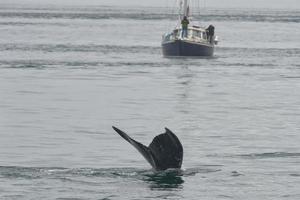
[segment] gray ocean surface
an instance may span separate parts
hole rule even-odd
[[[80,6],[22,6],[3,4],[0,8],[0,199],[101,199],[105,200],[144,199],[185,199],[189,200],[208,199],[256,199],[265,200],[300,199],[300,10],[244,9],[205,9],[194,20],[200,20],[202,25],[214,24],[220,41],[213,58],[193,58],[172,59],[162,57],[160,45],[161,35],[176,26],[177,13],[165,8]],[[164,127],[171,129],[180,139],[184,148],[183,171],[155,172],[137,151],[112,130],[111,125],[119,127],[137,140],[148,145],[157,134],[164,132]]]

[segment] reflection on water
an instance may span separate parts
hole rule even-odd
[[[166,189],[170,188],[171,189],[178,188],[182,188],[184,182],[183,177],[182,179],[183,174],[181,170],[171,170],[169,171],[160,172],[146,175],[145,174],[144,180],[149,183],[150,183],[150,188],[153,189]]]

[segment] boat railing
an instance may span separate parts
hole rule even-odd
[[[163,41],[168,42],[168,41],[181,40],[183,39],[186,40],[193,42],[198,42],[205,43],[209,44],[210,42],[210,38],[209,38],[205,29],[193,26],[194,27],[189,28],[187,32],[187,37],[182,37],[182,30],[181,28],[177,28],[175,29],[170,33],[164,34],[163,37]],[[218,43],[217,38],[218,37],[214,37],[213,39],[213,43],[216,44]]]

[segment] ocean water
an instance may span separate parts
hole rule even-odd
[[[0,11],[0,199],[142,199],[266,199],[300,199],[300,11],[296,9],[209,9],[201,10],[201,15],[193,17],[194,22],[200,20],[202,25],[214,24],[220,41],[213,58],[182,58],[172,59],[162,57],[160,45],[161,35],[175,27],[177,18],[173,9],[140,7],[64,6],[28,5],[24,6],[2,4]],[[184,150],[183,170],[178,171],[155,172],[137,151],[112,130],[111,125],[117,126],[139,141],[147,145],[158,134],[164,132],[164,127],[171,129],[181,140]]]

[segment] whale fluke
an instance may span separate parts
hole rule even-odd
[[[159,170],[165,170],[171,168],[181,168],[183,157],[183,149],[182,145],[176,135],[171,131],[167,128],[165,128],[165,133],[156,136],[148,147],[138,142],[130,137],[124,132],[117,128],[113,126],[113,129],[122,137],[136,148],[150,164],[154,169]]]

